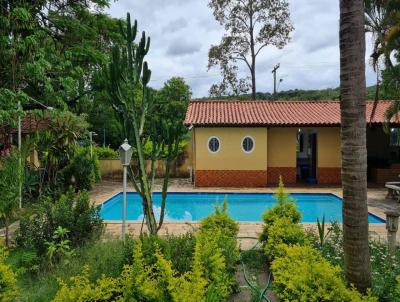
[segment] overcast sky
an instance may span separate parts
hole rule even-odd
[[[147,59],[152,70],[152,80],[150,85],[156,88],[162,86],[163,82],[173,76],[182,76],[191,87],[195,98],[207,96],[209,87],[220,80],[218,69],[207,71],[208,53],[210,45],[219,43],[223,33],[223,28],[215,21],[211,9],[207,7],[208,0],[119,0],[112,3],[108,13],[114,17],[125,18],[128,11],[132,17],[138,20],[139,30],[145,30],[151,38],[151,45],[149,54]],[[264,92],[272,92],[273,84],[271,70],[276,63],[280,63],[281,67],[278,72],[278,77],[283,79],[278,90],[299,89],[310,89],[333,88],[339,86],[339,45],[338,38],[339,16],[339,0],[289,0],[292,20],[295,29],[292,33],[292,40],[282,51],[272,47],[265,48],[260,54],[257,63],[257,91]],[[372,41],[367,38],[367,51],[366,55],[367,73],[367,85],[373,85],[376,77],[369,64]],[[247,76],[248,70],[243,66],[240,71],[240,75]]]

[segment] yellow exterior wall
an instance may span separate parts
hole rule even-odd
[[[267,164],[267,128],[250,128],[228,127],[213,127],[211,128],[195,128],[195,164],[196,170],[245,170],[249,171],[262,170],[266,170]],[[242,141],[245,136],[251,136],[255,142],[255,147],[251,153],[245,153],[242,149]],[[218,152],[213,153],[208,150],[208,139],[213,136],[219,137],[220,143],[220,148]]]
[[[268,167],[296,167],[296,154],[297,134],[298,128],[288,127],[272,127],[268,129]]]
[[[322,128],[317,128],[317,167],[321,168],[324,167],[341,167],[341,148],[340,131],[340,127],[328,127]]]
[[[298,127],[275,127],[265,128],[214,127],[210,128],[194,128],[195,148],[193,154],[195,158],[194,165],[196,170],[264,170],[268,167],[296,167],[297,147],[297,135]],[[340,132],[340,127],[318,127],[320,128],[309,127],[317,131],[317,168],[330,167],[341,167]],[[248,135],[255,139],[255,147],[253,152],[248,154],[243,151],[241,145],[243,138]],[[208,139],[213,136],[219,137],[220,143],[220,150],[216,153],[209,152],[208,147]]]

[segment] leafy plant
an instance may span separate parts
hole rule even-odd
[[[31,214],[21,219],[20,224],[19,232],[16,239],[18,246],[36,251],[39,256],[46,254],[47,250],[45,243],[46,241],[51,242],[55,231],[60,227],[68,229],[70,233],[71,246],[74,247],[81,245],[86,241],[93,238],[98,238],[104,228],[99,214],[99,210],[90,200],[87,192],[79,192],[75,195],[71,190],[61,196],[55,203],[49,198],[45,197],[34,215]]]
[[[37,255],[35,251],[28,250],[24,249],[16,249],[18,250],[13,250],[12,257],[13,255],[13,267],[16,268],[16,271],[18,275],[26,275],[24,274],[34,275],[39,271],[40,265],[40,259]]]
[[[161,252],[167,261],[171,261],[172,267],[178,274],[183,274],[192,268],[192,262],[194,254],[196,241],[195,242],[195,237],[191,232],[178,236],[167,236],[163,238],[153,235],[143,235],[140,237],[142,244],[143,254],[145,258],[145,262],[148,264],[154,264],[157,262],[156,253]]]
[[[68,237],[69,230],[60,226],[54,231],[53,240],[51,241],[46,241],[45,244],[47,247],[47,256],[50,266],[54,266],[54,264],[58,262],[65,257],[67,258],[73,256],[74,252],[70,246],[70,241]]]
[[[88,125],[83,116],[79,116],[67,111],[65,112],[47,112],[45,117],[48,121],[48,128],[38,134],[37,148],[39,159],[41,166],[45,172],[41,179],[40,188],[40,192],[46,184],[52,188],[57,188],[63,182],[59,182],[62,171],[74,156],[77,146],[78,140],[83,137],[88,127]]]
[[[6,260],[8,256],[8,252],[7,251],[2,244],[0,241],[0,302],[11,302],[16,301],[19,295],[19,291],[17,287],[17,283],[16,274],[11,270],[10,266],[6,264]]]
[[[100,178],[99,163],[96,153],[90,154],[90,148],[77,148],[76,152],[62,172],[66,185],[73,185],[78,190],[89,190],[92,188],[93,184],[100,181],[101,177]]]
[[[0,181],[0,220],[5,226],[5,243],[8,248],[9,244],[9,227],[16,212],[18,208],[18,202],[20,186],[23,180],[22,171],[22,162],[19,153],[14,150],[10,155],[6,157],[1,160]]]
[[[380,301],[386,302],[393,301],[397,302],[400,301],[400,295],[398,281],[400,274],[400,250],[397,249],[393,260],[389,254],[386,242],[381,242],[371,241],[369,245],[371,256],[372,281],[372,289],[374,294],[378,297]]]
[[[285,217],[289,218],[292,223],[298,223],[301,218],[301,213],[297,210],[296,205],[293,199],[285,191],[284,185],[281,177],[280,176],[278,190],[274,197],[276,199],[277,203],[263,214],[263,230],[260,236],[260,241],[263,242],[267,241],[269,233],[269,227],[277,220],[281,218]]]
[[[321,248],[323,247],[326,240],[332,230],[332,228],[328,228],[326,231],[325,220],[325,215],[323,215],[322,220],[322,222],[321,223],[318,217],[317,220],[317,227],[318,231],[319,245]]]
[[[120,275],[116,277],[108,275],[101,277],[92,283],[89,277],[89,270],[86,266],[80,276],[73,277],[69,283],[61,282],[59,290],[54,301],[160,301],[195,302],[199,301],[210,302],[226,301],[233,290],[235,272],[228,268],[226,259],[224,255],[235,255],[226,250],[232,248],[237,251],[236,234],[236,223],[232,224],[226,216],[226,204],[223,210],[217,208],[216,212],[196,235],[170,236],[164,239],[156,236],[142,236],[133,242],[132,260],[127,260],[129,264],[125,266]],[[235,241],[235,245],[228,244],[220,241]],[[178,261],[177,257],[186,258]],[[128,240],[129,247],[132,241]]]
[[[124,283],[118,278],[107,277],[103,276],[94,283],[91,283],[89,279],[89,268],[85,266],[81,275],[70,278],[71,286],[60,280],[60,288],[52,302],[64,302],[87,301],[96,301],[100,302],[115,301],[128,301],[123,299],[124,285],[129,282]],[[135,301],[134,299],[129,301]]]
[[[225,259],[226,268],[228,272],[232,277],[236,271],[236,269],[239,258],[239,251],[237,245],[237,237],[239,229],[239,224],[229,216],[228,211],[228,200],[225,198],[220,208],[217,202],[215,208],[215,212],[211,214],[207,217],[202,220],[199,228],[198,236],[202,236],[203,233],[208,234],[214,233],[214,236],[217,240],[218,245],[222,252]]]
[[[274,276],[274,291],[281,300],[288,301],[307,301],[311,302],[324,301],[336,302],[349,301],[354,302],[365,301],[372,302],[378,300],[369,293],[368,296],[363,296],[353,289],[348,289],[339,275],[341,269],[332,265],[316,250],[308,245],[303,246],[296,245],[292,246],[284,246],[284,255],[275,259],[272,263],[272,269]]]
[[[264,251],[268,259],[271,261],[282,254],[285,247],[295,245],[302,245],[308,242],[307,237],[301,225],[293,223],[290,218],[286,217],[282,217],[274,221],[274,223],[269,227],[268,232],[268,238],[264,245]]]
[[[107,159],[119,159],[119,155],[118,152],[113,149],[109,147],[105,147],[95,146],[93,148],[93,152],[98,156],[96,157],[100,160]]]
[[[26,204],[26,201],[33,201],[38,197],[39,193],[39,171],[35,168],[27,165],[24,170],[24,174],[23,193],[23,198]]]

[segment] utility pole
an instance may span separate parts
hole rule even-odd
[[[272,71],[273,75],[274,83],[274,91],[273,95],[275,96],[277,91],[276,86],[276,73],[277,71],[280,67],[280,63],[279,63],[275,65]]]

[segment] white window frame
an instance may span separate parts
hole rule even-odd
[[[243,151],[244,152],[248,154],[252,153],[254,150],[256,146],[256,144],[255,140],[252,136],[248,135],[246,135],[246,137],[245,135],[241,141],[241,147]],[[243,146],[243,143],[246,138],[250,138],[251,139],[253,143],[253,147],[250,151],[246,151]]]
[[[221,141],[219,137],[215,136],[212,136],[208,138],[207,143],[207,148],[210,153],[214,154],[218,153],[221,149]],[[212,139],[217,139],[219,144],[219,146],[218,150],[214,151],[210,149],[209,144]]]

